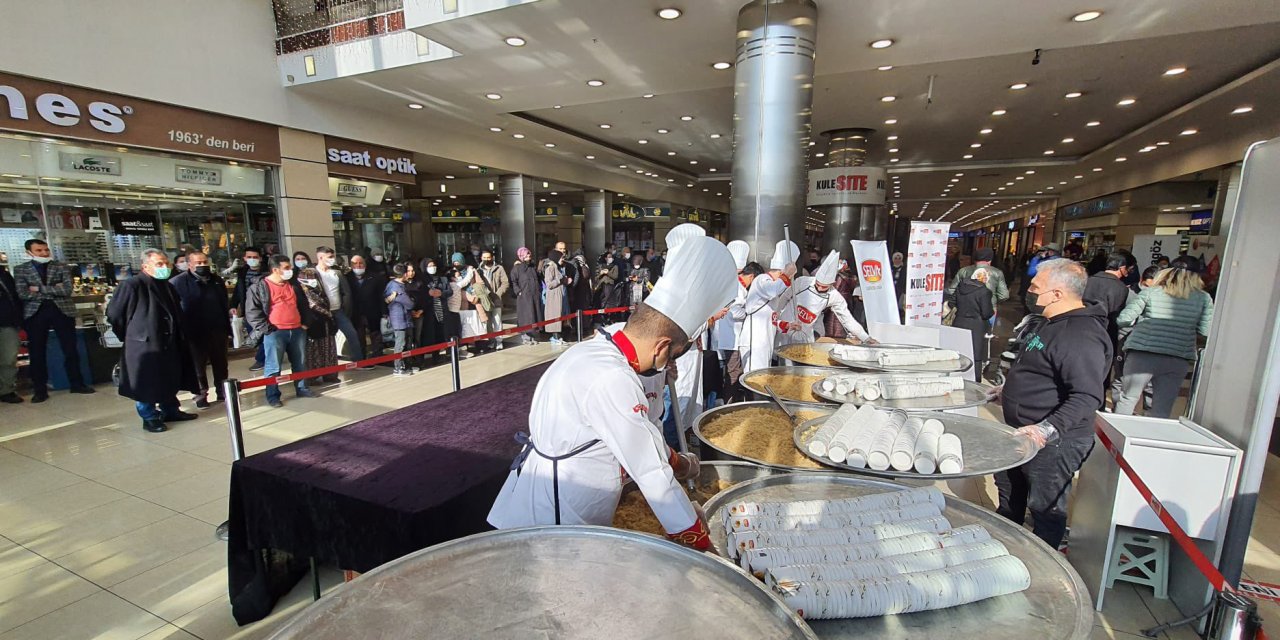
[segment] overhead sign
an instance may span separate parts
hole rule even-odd
[[[360,200],[365,200],[369,188],[365,185],[339,182],[337,185],[337,195],[341,198],[348,198]]]
[[[412,152],[325,136],[327,165],[331,174],[408,184],[415,184],[417,176],[416,165]]]
[[[109,214],[112,228],[115,233],[123,235],[148,236],[156,236],[160,234],[158,217],[154,214],[142,213],[121,213],[113,212]]]
[[[1110,214],[1118,211],[1118,201],[1113,197],[1107,197],[1087,201],[1059,208],[1060,215],[1066,219],[1077,219]]]
[[[207,167],[198,167],[178,164],[180,165],[175,165],[175,182],[186,183],[210,186],[218,186],[222,185],[222,172],[220,169]]]
[[[0,73],[0,129],[209,156],[267,163],[280,163],[278,127],[205,112],[4,73]]]
[[[886,201],[887,172],[884,168],[870,167],[838,167],[817,169],[809,171],[807,206],[855,204],[864,205],[883,205]]]
[[[1170,260],[1178,254],[1180,246],[1181,237],[1177,235],[1159,235],[1143,234],[1134,236],[1132,253],[1137,261],[1139,272],[1154,264],[1159,257],[1166,257]]]
[[[121,162],[119,156],[96,155],[59,152],[59,162],[61,170],[65,172],[117,176],[121,175]]]
[[[942,299],[945,286],[946,253],[948,244],[949,223],[912,222],[907,255],[907,280],[905,296],[906,325],[940,325],[943,316]]]

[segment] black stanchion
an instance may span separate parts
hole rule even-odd
[[[458,337],[453,337],[450,342],[450,360],[452,372],[453,388],[455,392],[460,390],[461,386],[459,342]]]
[[[576,317],[575,322],[577,334],[577,342],[583,342],[583,326],[584,316],[581,309],[576,311]]]
[[[235,379],[227,379],[222,382],[222,394],[225,402],[232,447],[233,460],[242,460],[245,456],[244,441],[239,401],[239,381]],[[225,521],[215,528],[215,537],[220,540],[227,541],[229,534],[229,521]]]

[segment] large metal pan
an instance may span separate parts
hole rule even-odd
[[[770,377],[794,378],[798,381],[809,378],[818,383],[820,379],[840,372],[843,370],[824,367],[801,366],[803,367],[782,366],[784,367],[770,367],[756,370],[741,376],[740,383],[745,387],[763,398],[767,398],[768,394],[764,387]],[[780,388],[775,384],[773,389],[780,399],[792,402],[826,405],[831,403],[817,396],[810,391],[802,393],[797,393],[785,386]]]
[[[703,460],[719,460],[745,462],[766,467],[788,471],[814,471],[818,469],[778,464],[744,455],[738,452],[728,450],[708,440],[703,432],[703,428],[717,418],[730,413],[750,409],[776,409],[776,405],[770,401],[757,401],[726,405],[706,411],[694,419],[693,431],[700,448],[700,455]],[[830,415],[836,409],[831,406],[818,406],[809,404],[787,403],[789,409]],[[793,437],[789,426],[785,438],[789,440]]]

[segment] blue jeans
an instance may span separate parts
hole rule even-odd
[[[306,368],[304,355],[306,339],[306,333],[304,329],[296,329],[278,330],[267,335],[263,340],[265,360],[263,373],[266,378],[279,374],[281,367],[282,355],[287,354],[293,372],[302,372]],[[269,402],[277,401],[282,397],[278,385],[273,385],[266,386],[266,396]],[[295,391],[300,392],[307,389],[305,380],[296,380],[294,383]]]
[[[172,416],[178,413],[180,409],[179,401],[174,397],[174,399],[159,403],[159,410],[156,403],[135,402],[136,409],[140,417],[144,420],[164,420],[166,416]]]
[[[345,341],[344,352],[351,355],[348,359],[353,360],[360,360],[364,359],[364,355],[360,337],[356,330],[354,325],[350,319],[340,310],[333,310],[333,318],[339,331],[343,334]]]
[[[264,350],[265,340],[258,344],[255,351],[254,365],[257,366],[263,365],[265,360],[265,355]]]

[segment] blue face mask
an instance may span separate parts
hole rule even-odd
[[[171,274],[171,267],[167,266],[160,266],[153,269],[152,277],[159,280],[168,280]]]

